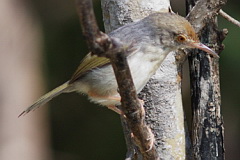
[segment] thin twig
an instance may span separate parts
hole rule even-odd
[[[232,17],[225,12],[221,9],[220,11],[219,9],[219,14],[224,18],[235,25],[239,27],[240,27],[240,21],[237,20]]]

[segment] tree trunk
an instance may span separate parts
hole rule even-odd
[[[221,104],[220,86],[219,77],[219,60],[212,58],[208,55],[201,51],[195,50],[189,57],[190,74],[191,84],[191,93],[193,116],[192,129],[192,133],[193,155],[194,159],[213,160],[220,160],[224,159],[224,132],[223,121],[220,110]],[[201,11],[197,14],[205,15],[209,14],[201,24],[204,23],[204,28],[196,28],[200,37],[201,42],[209,46],[219,54],[222,50],[222,42],[226,35],[225,32],[221,32],[217,30],[217,18],[215,13],[211,14],[207,11],[208,9],[212,11],[218,7],[215,6],[219,5],[221,7],[227,1],[223,1],[209,0],[211,1],[206,1],[204,5],[207,9],[205,7],[201,7]],[[192,9],[196,2],[195,0],[187,0],[187,13]],[[188,18],[193,23],[195,15],[189,15]],[[204,1],[200,2],[204,4]]]
[[[177,62],[175,59],[174,53],[170,53],[157,72],[151,79],[143,90],[139,95],[140,99],[143,99],[145,103],[146,117],[147,124],[149,125],[153,132],[155,137],[155,146],[161,159],[186,159],[186,153],[186,144],[184,122],[184,115],[182,106],[181,85],[181,65],[182,61]],[[161,1],[157,0],[143,0],[139,1],[135,0],[130,1],[118,0],[102,0],[102,5],[105,29],[107,33],[125,24],[141,19],[154,12],[159,11],[167,11],[170,6],[169,0],[165,0]],[[134,153],[136,152],[135,147],[131,141],[130,132],[126,125],[122,117],[122,121],[125,137],[127,144],[128,152],[127,157],[131,157],[135,156],[135,159],[142,159],[141,155]]]

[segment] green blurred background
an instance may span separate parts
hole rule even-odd
[[[103,107],[89,103],[87,97],[73,93],[60,96],[50,102],[49,111],[49,116],[52,148],[54,155],[54,159],[59,160],[119,160],[124,159],[126,151],[125,142],[123,136],[120,120],[118,115]],[[88,51],[82,36],[78,18],[74,4],[74,1],[58,0],[52,0],[44,1],[36,0],[30,2],[32,10],[36,18],[40,21],[44,36],[43,66],[44,76],[48,90],[52,89],[57,86],[68,80],[77,67],[80,61]],[[222,111],[225,123],[225,135],[226,153],[227,159],[240,159],[240,154],[239,150],[240,146],[240,107],[240,84],[240,64],[239,60],[240,40],[240,29],[227,21],[219,16],[219,29],[228,28],[229,34],[224,42],[226,49],[221,53],[220,64],[222,103]],[[225,11],[240,21],[240,1],[236,0],[231,0],[224,8]],[[184,16],[185,14],[185,2],[182,0],[181,1],[171,0],[173,10]],[[184,103],[186,106],[190,104],[189,99],[189,92],[188,71],[186,70],[184,76]],[[97,18],[102,30],[103,30],[102,18],[100,5],[100,1],[96,0],[94,4]]]

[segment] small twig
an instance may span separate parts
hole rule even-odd
[[[240,27],[240,22],[229,15],[221,9],[220,11],[219,9],[219,14],[224,18],[235,25],[239,27]]]

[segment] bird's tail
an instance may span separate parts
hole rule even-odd
[[[41,97],[30,106],[23,111],[18,117],[19,117],[28,113],[31,111],[32,111],[43,105],[49,101],[53,98],[61,94],[61,93],[68,92],[69,92],[69,83],[67,82],[63,84],[58,87],[47,93]]]

